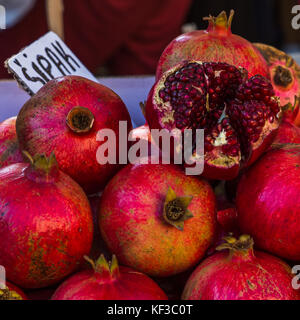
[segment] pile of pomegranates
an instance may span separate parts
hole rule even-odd
[[[45,297],[55,300],[164,300],[170,299],[198,300],[300,300],[300,292],[294,285],[291,267],[300,261],[300,156],[300,68],[291,57],[273,47],[248,41],[230,31],[234,12],[228,17],[224,11],[218,16],[205,18],[209,23],[208,29],[186,33],[173,40],[165,49],[158,63],[155,82],[144,106],[145,124],[133,130],[129,113],[121,98],[109,88],[79,76],[67,76],[50,81],[26,102],[17,116],[0,123],[0,266],[5,268],[7,282],[0,289],[0,300],[24,300]],[[127,123],[128,140],[142,143],[148,152],[144,162],[123,164],[99,161],[97,150],[106,143],[98,133],[104,128],[115,134],[115,156],[118,161],[122,145],[119,137],[120,121]],[[183,138],[186,130],[191,132],[191,147],[182,146],[181,165],[174,161],[177,149],[170,152],[171,163],[166,163],[161,141],[154,138],[153,129],[179,133]],[[194,165],[186,161],[185,151],[189,151],[193,159],[203,164],[203,172],[195,176],[187,175],[187,167]],[[204,154],[199,156],[197,133],[203,129]],[[174,135],[169,147],[174,147],[179,136]],[[154,150],[159,162],[151,163]],[[137,154],[142,151],[136,147]]]

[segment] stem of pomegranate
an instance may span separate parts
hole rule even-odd
[[[224,238],[225,242],[217,247],[216,249],[217,251],[221,251],[227,249],[235,251],[247,251],[253,248],[254,242],[251,236],[247,235],[241,235],[239,239],[233,238],[235,237],[229,236]]]
[[[15,291],[11,291],[7,288],[8,289],[0,289],[0,300],[22,300],[21,296],[17,293]]]
[[[92,128],[94,123],[94,116],[91,111],[87,108],[79,106],[75,106],[77,107],[72,108],[68,114],[66,119],[66,123],[69,128],[75,133],[85,133],[89,132]]]
[[[101,254],[101,255],[95,263],[93,260],[86,256],[84,256],[84,258],[92,267],[96,273],[99,273],[106,276],[111,279],[116,279],[120,274],[119,267],[117,259],[115,255],[112,256],[112,261],[108,262],[105,258],[103,254]]]

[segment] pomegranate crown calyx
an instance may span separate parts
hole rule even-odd
[[[220,251],[228,249],[231,251],[244,251],[248,252],[248,251],[253,249],[254,242],[252,237],[248,235],[242,235],[237,239],[230,235],[231,236],[224,237],[224,241],[226,241],[220,245],[215,249],[218,251]]]
[[[193,198],[192,196],[188,196],[178,197],[173,189],[169,186],[167,193],[164,204],[163,212],[163,216],[166,222],[178,229],[178,230],[183,231],[185,221],[193,217],[192,213],[187,209]]]
[[[213,17],[211,14],[209,17],[204,17],[203,20],[208,21],[209,21],[209,25],[207,31],[226,31],[226,33],[231,32],[231,26],[234,14],[234,10],[231,10],[228,18],[227,15],[225,11],[222,11],[217,17]]]
[[[32,167],[36,170],[44,172],[48,175],[53,169],[57,170],[58,169],[58,165],[54,152],[51,153],[49,157],[48,158],[45,154],[39,155],[41,154],[36,154],[36,155],[32,157],[27,151],[23,151],[24,156],[30,161]]]
[[[90,263],[96,273],[103,275],[106,275],[113,279],[117,278],[118,277],[120,273],[119,271],[119,267],[117,259],[115,255],[112,256],[112,259],[109,263],[106,259],[102,253],[101,255],[95,262],[91,259],[89,257],[85,256],[84,257],[85,260]]]
[[[0,301],[3,300],[23,300],[21,296],[16,292],[12,290],[8,290],[10,289],[6,287],[5,289],[0,289]]]

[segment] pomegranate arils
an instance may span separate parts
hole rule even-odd
[[[188,63],[173,74],[167,77],[163,87],[159,92],[159,96],[165,103],[170,101],[175,112],[174,117],[178,129],[203,127],[207,124],[205,120],[209,110],[219,108],[219,113],[214,114],[216,122],[224,109],[224,100],[233,97],[235,92],[242,80],[242,74],[238,69],[225,63],[207,63],[201,64],[194,62]],[[190,117],[189,121],[184,121],[183,117]]]
[[[208,88],[209,98],[209,108],[213,108],[219,105],[224,103],[224,100],[234,97],[235,92],[238,87],[242,81],[242,75],[240,71],[236,68],[225,63],[204,63],[204,67],[207,78],[206,84]]]
[[[259,75],[256,75],[248,80],[240,86],[237,95],[236,93],[236,98],[242,101],[245,100],[260,100],[266,103],[270,103],[271,97],[275,96],[275,93],[271,83],[265,78]],[[279,106],[278,108],[278,113],[279,111]],[[276,105],[278,106],[278,102]]]
[[[224,118],[221,122],[216,125],[209,133],[205,135],[205,148],[206,152],[212,151],[216,147],[221,147],[222,152],[230,156],[235,157],[239,155],[240,145],[236,136],[235,132],[231,126],[228,118]]]
[[[167,102],[171,101],[173,108],[175,112],[174,117],[178,128],[183,129],[186,127],[195,127],[191,121],[186,121],[186,117],[200,121],[203,120],[200,115],[204,112],[206,88],[204,87],[205,76],[202,65],[192,63],[180,69],[173,75],[169,76],[164,83],[164,88],[160,89],[159,95],[163,102]]]
[[[170,130],[177,128],[181,130],[192,129],[205,129],[205,166],[203,176],[210,179],[224,180],[233,179],[238,175],[241,165],[246,166],[254,162],[272,143],[279,125],[280,111],[279,102],[275,95],[272,85],[269,80],[260,75],[253,76],[249,80],[247,71],[242,68],[237,68],[226,63],[187,61],[166,72],[156,84],[149,96],[146,107],[146,117],[150,128],[166,128]]]

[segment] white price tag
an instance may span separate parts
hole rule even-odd
[[[58,36],[58,35],[51,31],[46,34],[21,51],[17,54],[8,59],[5,63],[8,69],[23,88],[25,90],[31,95],[37,92],[44,84],[53,79],[67,75],[76,75],[84,77],[97,82],[97,79],[92,74]]]

